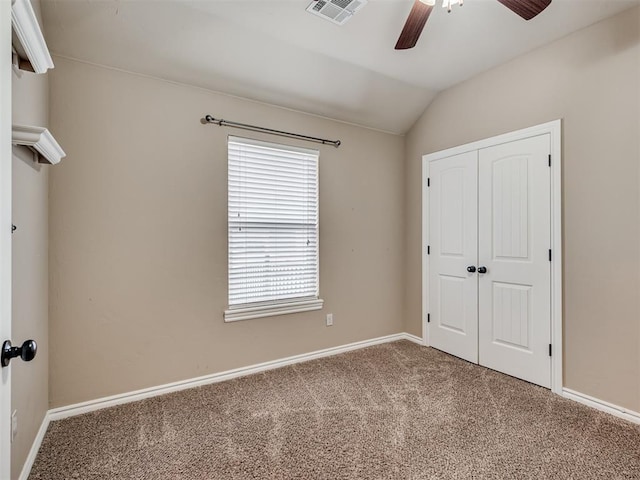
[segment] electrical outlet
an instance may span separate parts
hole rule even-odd
[[[334,314],[330,313],[326,315],[326,326],[332,326],[333,324],[333,315]]]
[[[17,436],[18,428],[17,410],[14,410],[11,416],[11,442],[13,442]]]

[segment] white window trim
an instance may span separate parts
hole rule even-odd
[[[259,318],[280,315],[310,311],[322,309],[324,301],[321,299],[313,299],[311,300],[303,300],[287,302],[281,302],[267,305],[251,306],[243,306],[229,309],[224,311],[224,322],[231,322]]]

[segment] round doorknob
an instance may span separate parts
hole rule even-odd
[[[476,272],[476,267],[474,266],[468,266],[467,268],[467,272],[472,273]]]
[[[2,367],[7,367],[12,359],[19,356],[22,360],[27,362],[32,360],[35,358],[37,351],[37,343],[33,340],[27,340],[19,347],[12,346],[11,341],[7,340],[3,343],[0,355],[0,359]]]
[[[482,267],[478,267],[477,271],[481,274],[485,274],[487,272],[487,268],[484,266],[480,266]]]
[[[33,340],[26,340],[22,345],[20,349],[20,356],[23,361],[28,362],[34,359],[36,355],[37,351],[37,343]]]

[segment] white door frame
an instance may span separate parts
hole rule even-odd
[[[426,193],[430,162],[454,155],[545,134],[550,135],[552,161],[551,162],[551,241],[552,257],[551,280],[551,339],[552,347],[551,372],[551,391],[557,394],[562,394],[563,380],[563,350],[562,327],[563,323],[562,254],[562,179],[561,174],[562,154],[561,143],[562,121],[558,119],[547,123],[504,134],[422,156],[422,321],[423,341],[426,346],[430,346],[429,327],[427,320],[429,309],[429,257],[427,253],[429,234],[429,199]]]
[[[12,193],[12,175],[11,124],[12,120],[11,97],[11,77],[12,73],[11,58],[11,0],[0,0],[0,160],[0,345],[5,340],[10,338],[11,330],[11,209]],[[0,368],[0,479],[10,479],[11,453],[11,430],[10,426],[11,408],[11,368]]]

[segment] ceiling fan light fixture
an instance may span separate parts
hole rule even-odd
[[[451,12],[452,8],[452,5],[458,4],[462,6],[464,0],[443,0],[442,5],[443,8],[447,8],[448,12]]]

